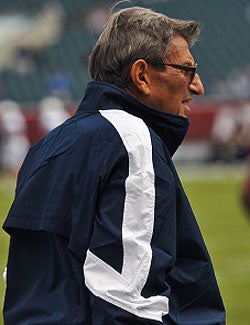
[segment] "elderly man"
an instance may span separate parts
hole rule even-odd
[[[225,312],[210,259],[193,213],[177,174],[171,158],[186,134],[188,126],[189,103],[194,95],[202,95],[204,91],[202,83],[196,71],[197,66],[189,49],[198,37],[200,29],[198,22],[173,19],[149,9],[134,7],[118,11],[111,16],[90,57],[89,70],[93,80],[88,86],[84,97],[75,115],[53,131],[31,148],[19,173],[15,199],[3,227],[11,236],[7,275],[7,286],[4,310],[5,325],[49,324],[88,325],[182,324],[189,325],[225,324]]]

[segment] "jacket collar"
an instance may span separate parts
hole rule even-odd
[[[102,82],[92,81],[88,85],[83,99],[77,111],[87,110],[112,109],[120,109],[142,119],[146,123],[148,127],[152,128],[160,137],[163,140],[167,147],[171,156],[175,153],[179,146],[182,142],[187,132],[189,125],[189,121],[187,118],[152,108],[144,104],[121,89],[107,83]]]

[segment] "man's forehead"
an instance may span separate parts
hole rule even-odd
[[[169,58],[174,57],[182,60],[182,64],[193,64],[194,60],[192,54],[191,54],[189,46],[186,40],[180,35],[174,35],[170,41],[168,49],[168,56]]]

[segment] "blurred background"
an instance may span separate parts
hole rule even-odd
[[[191,125],[183,145],[174,156],[175,161],[206,241],[212,258],[227,310],[229,325],[250,325],[250,237],[249,224],[250,218],[246,201],[250,199],[247,175],[250,168],[250,15],[250,0],[222,0],[218,1],[180,0],[132,1],[119,4],[119,8],[137,5],[148,7],[177,18],[200,20],[202,27],[201,37],[191,50],[198,65],[198,72],[205,86],[205,96],[194,100],[191,104],[190,121]],[[29,147],[45,134],[75,112],[90,79],[87,68],[89,53],[109,15],[110,8],[116,1],[66,0],[56,1],[42,0],[0,0],[0,217],[1,225],[5,218],[13,198],[17,172]],[[4,268],[7,258],[8,237],[1,229],[0,234],[0,274]],[[0,278],[0,302],[3,301],[5,285]]]

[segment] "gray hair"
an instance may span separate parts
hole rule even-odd
[[[96,43],[91,53],[89,61],[89,70],[91,77],[95,80],[108,82],[124,89],[130,82],[130,70],[133,63],[138,59],[143,59],[148,62],[152,62],[163,63],[168,55],[167,49],[172,36],[180,35],[185,39],[190,48],[198,38],[200,33],[200,24],[196,21],[174,19],[160,13],[154,12],[153,10],[140,7],[132,7],[120,10],[112,14],[104,29]]]

